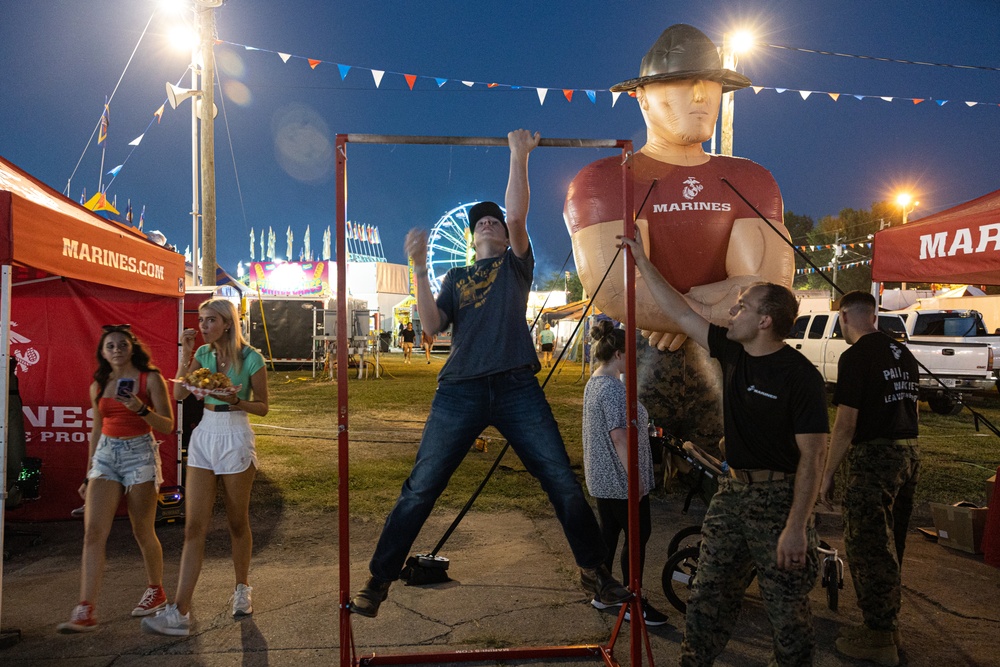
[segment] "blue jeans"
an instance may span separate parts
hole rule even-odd
[[[605,562],[605,550],[595,516],[573,471],[552,412],[532,370],[526,367],[477,379],[440,382],[424,430],[414,466],[386,522],[370,564],[371,574],[384,580],[397,580],[408,553],[435,503],[476,439],[487,426],[493,425],[510,444],[530,474],[538,479],[549,498],[562,525],[577,565],[594,569]]]

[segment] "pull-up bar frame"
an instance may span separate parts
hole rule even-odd
[[[637,394],[635,372],[626,373],[628,437],[628,500],[630,588],[636,595],[628,605],[623,605],[607,645],[596,644],[465,650],[447,652],[367,656],[359,658],[355,655],[349,605],[351,592],[350,581],[349,443],[348,374],[347,342],[347,258],[346,253],[347,143],[395,145],[509,146],[506,137],[412,136],[397,135],[338,134],[336,138],[336,176],[337,332],[338,507],[339,561],[339,633],[341,666],[421,664],[449,662],[479,662],[505,660],[600,657],[608,667],[618,667],[613,651],[626,609],[630,609],[630,665],[642,665],[642,645],[648,650],[650,666],[653,662],[643,619],[639,560],[638,471]],[[543,138],[538,146],[569,148],[616,148],[622,150],[623,234],[633,238],[635,218],[631,168],[632,142],[628,140]],[[626,332],[635,332],[635,306],[634,261],[630,252],[626,252],[624,265],[626,293]],[[634,369],[636,362],[635,336],[626,337],[627,368]]]

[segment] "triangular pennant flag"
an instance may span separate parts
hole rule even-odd
[[[490,88],[494,88],[499,86],[499,84],[494,82],[495,83],[491,83],[487,84],[487,87]]]
[[[916,105],[926,100],[923,99],[920,99],[914,98],[913,100],[913,104]]]
[[[337,65],[342,81],[346,78],[346,77],[351,67],[347,65],[339,64]]]
[[[942,106],[946,104],[947,102],[947,100],[935,100],[935,102],[939,105],[937,106]]]
[[[614,107],[617,101],[621,94],[621,92],[613,92],[612,95],[612,107]]]
[[[374,81],[377,89],[379,86],[384,74],[384,70],[375,70],[371,70]]]
[[[812,91],[805,91],[801,90],[799,91],[798,91],[803,100],[805,100],[811,95]]]
[[[287,62],[291,56],[290,54],[278,52],[279,57],[282,59],[284,63],[288,63]]]
[[[522,86],[516,85],[511,85],[510,88],[512,90],[521,90],[522,88]]]
[[[158,125],[162,118],[165,109],[165,105],[161,104],[161,105],[154,113],[154,117],[156,117]]]
[[[312,69],[316,69],[316,67],[323,61],[316,59],[307,59],[310,67]]]
[[[759,86],[753,86],[751,87],[755,94],[758,94],[762,89],[763,91],[763,87]]]
[[[130,146],[139,146],[145,134],[141,134],[136,138],[129,143]]]
[[[437,82],[438,87],[442,87],[447,81],[447,79],[445,78],[435,78],[436,84]]]
[[[774,90],[778,93],[780,94],[786,91],[788,89],[782,88],[775,88]]]
[[[879,98],[887,102],[892,102],[894,98],[892,97],[884,96],[882,96]]]
[[[978,102],[970,101],[965,101],[965,103],[968,107],[972,107],[978,104]]]
[[[121,164],[108,171],[107,174],[114,176],[117,176],[118,173],[121,169],[123,165]]]
[[[244,45],[244,49],[248,51],[257,51],[261,49],[258,49],[258,48],[246,45]]]
[[[563,91],[564,97],[568,100],[566,101],[572,102],[573,92],[575,92],[571,89],[563,89]]]
[[[416,80],[416,75],[408,74],[404,74],[404,78],[408,85],[410,90],[412,91]]]
[[[472,87],[473,86],[475,82],[473,81],[464,81],[463,79],[462,83],[468,87]]]
[[[832,100],[836,102],[839,98],[840,97],[840,93],[827,93]]]
[[[592,90],[586,90],[585,92],[588,98],[591,102],[596,104],[596,91]]]
[[[539,97],[540,105],[544,105],[544,101],[547,94],[548,90],[547,88],[537,88],[536,91]]]

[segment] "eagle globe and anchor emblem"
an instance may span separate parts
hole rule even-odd
[[[683,188],[682,193],[685,199],[692,200],[700,194],[704,187],[695,177],[689,177],[683,182],[685,187]]]

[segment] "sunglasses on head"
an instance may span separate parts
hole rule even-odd
[[[123,333],[131,333],[131,324],[118,324],[114,325],[108,324],[102,326],[102,331],[105,333],[110,333],[114,332]]]

